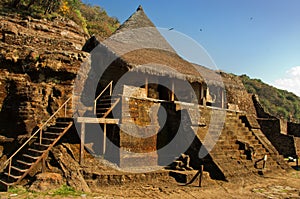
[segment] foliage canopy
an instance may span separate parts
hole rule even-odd
[[[108,16],[105,10],[98,6],[89,5],[85,4],[80,0],[4,0],[0,4],[5,7],[7,12],[9,8],[10,11],[19,13],[25,15],[30,15],[34,17],[43,18],[48,18],[60,16],[71,19],[72,20],[83,28],[85,32],[91,35],[95,35],[100,37],[104,39],[108,37],[118,28],[120,24],[117,18]]]
[[[296,122],[300,122],[300,97],[299,97],[292,93],[284,90],[278,89],[265,83],[258,79],[252,79],[245,75],[241,75],[240,77],[246,89],[249,93],[258,94],[259,98],[262,105],[267,112],[277,117]]]

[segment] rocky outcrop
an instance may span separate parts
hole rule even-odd
[[[221,73],[221,74],[226,91],[226,99],[230,109],[232,108],[229,106],[234,106],[233,110],[237,110],[246,112],[250,114],[256,115],[255,107],[254,106],[251,97],[252,95],[248,93],[247,92],[242,82],[239,77],[229,74],[222,72]]]
[[[72,86],[82,62],[88,55],[81,50],[87,36],[81,28],[72,21],[58,17],[51,19],[35,19],[28,16],[24,17],[16,15],[0,13],[0,113],[0,135],[14,138],[20,135],[30,134],[34,128],[44,122],[72,94]]]

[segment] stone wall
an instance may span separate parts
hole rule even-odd
[[[0,136],[16,138],[20,135],[27,135],[33,132],[33,130],[44,122],[72,95],[73,83],[76,76],[77,72],[87,55],[80,50],[85,41],[86,35],[82,29],[73,22],[58,17],[52,20],[40,19],[35,19],[31,17],[25,17],[1,13],[0,19],[1,23],[0,28],[0,127]]]
[[[265,135],[271,142],[278,151],[281,154],[285,156],[293,156],[296,154],[296,150],[293,136],[281,134],[280,120],[278,119],[260,119],[259,122],[262,131]]]
[[[299,158],[300,156],[300,138],[298,137],[294,137],[295,146],[296,150],[296,154],[297,154]]]
[[[121,114],[122,114],[119,134],[120,138],[120,168],[133,167],[146,167],[157,166],[157,151],[156,153],[157,145],[157,134],[160,127],[158,119],[158,110],[160,106],[160,103],[153,101],[149,100],[123,96],[121,103]],[[137,91],[141,91],[141,89],[137,89]]]
[[[256,114],[255,108],[253,104],[253,102],[251,98],[252,95],[248,93],[247,92],[241,80],[236,76],[230,74],[222,73],[221,74],[222,78],[225,86],[226,92],[227,103],[232,104],[238,105],[239,110],[247,112],[247,114]]]
[[[262,131],[278,151],[281,155],[288,156],[294,156],[296,153],[296,147],[295,142],[293,137],[289,132],[291,127],[293,126],[288,123],[271,115],[265,111],[262,105],[260,104],[258,96],[254,95],[253,95],[252,99],[257,113],[258,121]]]
[[[300,137],[300,124],[296,123],[288,122],[287,127],[288,134],[291,135],[298,137]]]

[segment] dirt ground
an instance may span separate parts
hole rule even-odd
[[[65,199],[74,198],[92,198],[103,199],[126,198],[142,199],[149,198],[214,198],[272,198],[300,198],[300,171],[293,170],[293,171],[283,174],[267,174],[263,176],[259,176],[249,179],[238,179],[234,182],[215,181],[211,182],[203,182],[203,187],[198,187],[196,181],[193,185],[183,186],[174,181],[170,182],[148,183],[138,183],[123,185],[104,187],[99,188],[95,193],[84,193],[65,195],[56,195],[52,192],[32,193],[34,192],[15,193],[9,192],[0,194],[0,198],[67,198]]]

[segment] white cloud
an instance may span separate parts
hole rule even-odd
[[[276,87],[285,90],[287,90],[294,93],[299,96],[300,96],[300,66],[297,66],[290,69],[286,72],[286,76],[283,78],[276,80],[275,79],[274,86]]]

